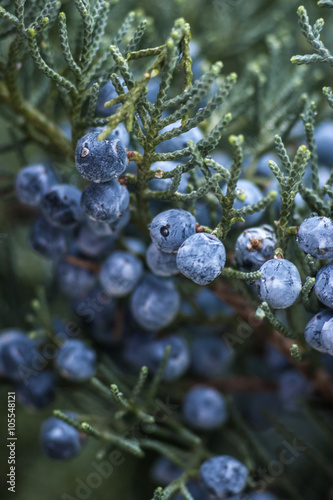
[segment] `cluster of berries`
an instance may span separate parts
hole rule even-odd
[[[55,274],[60,290],[71,298],[73,309],[87,326],[93,340],[111,352],[117,340],[112,337],[117,301],[129,296],[125,303],[126,317],[123,328],[119,364],[138,368],[144,364],[154,374],[161,364],[167,346],[171,346],[171,354],[164,371],[163,380],[169,382],[177,380],[189,369],[198,377],[206,378],[222,376],[232,364],[232,352],[220,337],[192,324],[193,304],[208,318],[232,315],[232,311],[206,287],[195,293],[192,304],[187,303],[177,288],[178,273],[199,285],[208,285],[220,275],[226,263],[226,252],[223,243],[211,233],[198,231],[198,226],[209,218],[197,202],[197,220],[189,211],[172,208],[158,212],[149,225],[151,243],[148,247],[129,231],[126,237],[120,234],[130,225],[130,193],[119,177],[128,169],[127,149],[130,137],[121,123],[106,140],[97,140],[102,129],[92,129],[78,141],[75,153],[76,168],[83,178],[90,182],[82,192],[73,185],[60,183],[52,170],[42,165],[28,166],[21,170],[16,179],[17,196],[22,203],[38,209],[39,214],[30,232],[31,247],[40,255],[55,262]],[[72,382],[87,381],[97,373],[97,358],[95,350],[68,332],[64,334],[65,322],[54,319],[55,350],[45,367],[32,377],[23,375],[35,369],[36,357],[40,356],[46,343],[45,338],[31,339],[21,330],[4,331],[0,337],[0,374],[16,383],[18,397],[25,406],[36,408],[47,406],[53,398],[58,375]],[[297,266],[288,260],[273,257],[277,242],[273,227],[266,225],[246,229],[239,235],[235,247],[235,261],[240,271],[249,272],[260,271],[261,276],[254,284],[260,300],[277,310],[287,308],[296,302],[303,287]],[[235,500],[245,487],[248,475],[246,467],[232,457],[222,455],[206,460],[201,467],[200,482],[188,486],[194,498],[221,498],[232,495]],[[182,407],[183,421],[196,431],[210,431],[220,428],[228,418],[227,404],[222,394],[208,385],[198,385],[186,392]],[[314,348],[323,353],[333,354],[333,264],[328,263],[319,270],[315,278],[314,293],[327,308],[314,316],[306,326],[305,339]],[[62,420],[52,417],[44,423],[41,433],[43,449],[48,456],[58,459],[70,458],[78,453],[85,439],[84,434]],[[333,259],[333,221],[325,217],[314,216],[304,220],[298,230],[298,244],[300,249],[319,261]],[[262,200],[262,193],[251,181],[240,179],[237,185],[238,195],[233,206],[238,209]],[[177,333],[156,339],[154,333],[170,325],[177,315],[187,318],[194,334],[190,341]],[[183,148],[190,139],[201,140],[202,134],[198,128],[159,145],[160,152],[168,152]],[[163,461],[154,467],[154,476],[167,482],[182,471],[169,471],[173,464]],[[157,178],[150,181],[150,189],[162,191],[169,188],[171,180]],[[152,164],[152,170],[171,171],[177,165],[173,161]],[[285,372],[280,381],[281,391],[289,402],[293,395],[286,396],[289,379]],[[263,213],[259,212],[245,217],[247,226],[259,223]],[[257,174],[267,178],[267,157],[258,163]],[[178,190],[186,193],[189,178],[184,174]],[[89,314],[86,303],[103,305]],[[254,494],[248,499],[259,500],[261,494]],[[308,393],[308,387],[302,382],[303,392]],[[274,499],[269,493],[261,498]]]

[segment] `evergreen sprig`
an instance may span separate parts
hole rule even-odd
[[[313,26],[311,25],[307,12],[304,6],[300,6],[297,12],[299,24],[303,35],[312,48],[315,53],[309,54],[292,56],[291,62],[298,65],[302,64],[321,63],[326,63],[333,67],[333,56],[329,50],[321,39],[321,32],[324,26],[324,18],[317,19]],[[323,92],[330,106],[333,107],[333,101],[332,92],[329,87],[324,87]],[[330,0],[317,2],[320,7],[332,7],[332,3]]]

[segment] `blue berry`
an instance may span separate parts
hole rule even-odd
[[[80,207],[81,191],[74,186],[67,184],[58,184],[53,186],[51,190],[44,196],[41,202],[41,210],[44,216],[48,221],[51,224],[57,227],[72,227],[82,220],[82,212]]]
[[[322,331],[324,324],[333,318],[333,311],[329,310],[324,310],[315,315],[306,325],[304,334],[306,342],[319,352],[326,353],[327,351],[322,339]]]
[[[200,469],[201,478],[208,491],[219,498],[223,498],[240,493],[245,487],[248,476],[248,470],[243,464],[231,456],[225,455],[211,457],[203,463]]]
[[[258,270],[264,262],[272,258],[274,254],[274,250],[276,245],[276,238],[273,227],[266,225],[255,228],[251,228],[244,231],[237,239],[235,247],[235,259],[241,271],[248,272],[252,272]]]
[[[227,419],[227,407],[223,396],[216,390],[212,388],[203,386],[199,386],[193,388],[186,393],[183,403],[182,409],[183,417],[186,423],[197,430],[207,431],[219,428]]]
[[[54,399],[55,393],[55,376],[53,372],[49,371],[42,371],[30,376],[27,381],[21,382],[16,386],[16,390],[18,401],[27,408],[34,409],[44,408],[46,406]]]
[[[233,357],[232,351],[221,338],[204,336],[194,340],[191,346],[191,366],[192,370],[196,375],[204,377],[218,377],[225,373],[230,365]]]
[[[112,223],[116,222],[129,205],[129,194],[127,189],[114,180],[100,184],[90,183],[82,193],[81,206],[83,210],[91,219],[106,223]]]
[[[119,139],[111,137],[101,141],[98,140],[99,132],[90,132],[81,138],[77,143],[75,154],[75,161],[78,172],[86,179],[97,183],[109,181],[121,175],[125,170],[128,162],[125,148]]]
[[[35,346],[32,340],[23,332],[19,330],[4,330],[0,336],[0,373],[4,376],[16,381],[25,380],[27,373],[29,373],[31,369],[33,360],[35,353]]]
[[[298,229],[298,244],[302,251],[318,259],[333,259],[333,221],[326,217],[315,216],[304,220]]]
[[[192,214],[182,209],[170,209],[159,214],[153,219],[150,228],[150,235],[153,242],[159,249],[165,252],[172,252],[177,251],[181,244],[189,237],[195,234],[196,221]]]
[[[159,485],[166,486],[174,480],[178,478],[182,474],[182,470],[168,459],[164,457],[159,457],[154,461],[150,474],[152,479],[155,483]]]
[[[149,268],[154,274],[158,276],[165,277],[172,276],[178,274],[178,268],[176,262],[176,254],[163,252],[160,250],[152,243],[148,248],[146,255],[146,263]]]
[[[81,225],[78,235],[76,239],[77,248],[79,252],[86,256],[94,258],[99,257],[111,251],[115,245],[116,239],[114,235],[103,236],[99,236],[93,231],[88,223]]]
[[[16,178],[16,191],[19,201],[25,204],[35,207],[39,205],[44,195],[49,192],[53,185],[57,183],[57,180],[53,172],[49,169],[42,165],[32,165],[21,169]]]
[[[132,315],[141,327],[151,331],[163,328],[172,322],[178,312],[180,305],[180,295],[172,282],[148,274],[135,289],[131,297],[130,307]]]
[[[189,349],[186,343],[181,337],[175,335],[171,335],[158,340],[149,342],[146,346],[146,352],[145,352],[148,369],[155,373],[158,369],[163,359],[166,347],[171,345],[171,352],[163,376],[163,380],[166,381],[171,382],[181,377],[189,367],[190,361]]]
[[[56,259],[67,252],[69,235],[65,233],[59,228],[53,226],[41,216],[35,220],[30,232],[30,244],[33,249],[34,250],[44,257],[50,259]]]
[[[177,266],[181,273],[199,285],[205,285],[213,281],[216,277],[220,275],[225,264],[226,256],[224,245],[219,240],[216,236],[206,233],[196,233],[185,240],[178,250],[177,257]]]
[[[128,295],[135,288],[142,276],[143,272],[143,266],[140,260],[130,253],[122,251],[116,251],[111,254],[103,263],[101,268],[99,277],[101,284],[106,291],[106,292],[115,297],[122,297]]]
[[[166,153],[173,152],[177,150],[181,150],[188,147],[188,143],[190,140],[197,143],[204,137],[199,127],[195,127],[190,130],[179,135],[171,139],[166,140],[159,144],[156,148],[156,152],[161,153]],[[162,129],[160,133],[168,132],[172,130],[181,126],[181,120],[178,121],[169,125]]]
[[[96,274],[88,268],[85,268],[75,264],[63,258],[58,263],[56,269],[56,276],[58,284],[62,292],[71,297],[82,297],[92,289],[96,282]]]
[[[173,178],[164,179],[154,178],[148,182],[149,188],[154,191],[165,191],[169,189],[173,181]],[[167,172],[173,171],[177,167],[178,163],[171,161],[162,161],[160,162],[156,162],[151,165],[151,170]],[[188,179],[188,174],[186,173],[182,175],[181,180],[177,189],[178,192],[183,193],[187,193]]]
[[[327,264],[320,269],[316,276],[314,288],[314,291],[319,300],[325,305],[330,308],[333,308],[333,264]]]
[[[284,259],[271,259],[263,264],[260,269],[262,275],[256,282],[257,291],[261,300],[265,302],[271,307],[275,309],[284,309],[292,305],[297,299],[300,293],[302,286],[300,275],[295,265],[289,261]]]
[[[108,137],[110,139],[118,139],[126,149],[129,145],[130,138],[125,126],[123,123],[119,123],[112,131]],[[105,127],[92,127],[87,131],[90,132],[94,132],[98,133],[98,135],[104,131]]]
[[[236,197],[233,206],[236,210],[259,202],[264,197],[258,187],[248,180],[240,179],[237,183],[236,191],[238,195],[243,198],[242,200]],[[244,216],[246,225],[250,225],[255,224],[259,221],[262,216],[262,211]]]
[[[320,163],[325,165],[329,167],[333,166],[333,150],[332,146],[333,140],[333,120],[328,120],[319,124],[316,128],[314,134],[315,142],[316,142],[318,158]]]
[[[61,460],[72,458],[80,452],[83,442],[85,438],[83,434],[67,423],[55,417],[50,417],[42,424],[40,438],[43,451],[49,458]],[[67,412],[70,416],[74,417],[74,414]]]
[[[72,381],[82,381],[87,380],[94,376],[96,372],[97,364],[96,354],[94,350],[86,346],[81,340],[75,339],[70,339],[65,341],[59,349],[55,361],[55,365],[61,375],[65,378]]]
[[[321,337],[322,343],[327,353],[333,356],[333,318],[331,318],[324,323],[322,328]]]

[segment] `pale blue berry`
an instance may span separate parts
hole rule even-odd
[[[57,180],[54,173],[49,169],[42,165],[32,165],[21,169],[17,175],[15,184],[17,196],[20,202],[35,207],[39,205],[44,195],[49,192],[53,185],[57,183]]]
[[[108,223],[112,223],[116,222],[126,209],[129,203],[129,194],[127,189],[115,180],[99,184],[90,183],[82,193],[81,206],[84,212],[93,220]]]
[[[206,233],[196,233],[185,240],[178,250],[177,257],[177,266],[181,273],[199,285],[205,285],[213,281],[216,277],[220,275],[225,265],[226,255],[224,246],[216,236]]]
[[[165,277],[172,276],[178,274],[178,268],[176,262],[177,254],[163,252],[160,250],[152,243],[148,248],[146,255],[146,261],[147,265],[152,272],[157,276]]]
[[[165,353],[165,349],[169,346],[171,347],[171,351],[163,376],[163,380],[170,382],[175,380],[182,376],[188,368],[190,363],[190,359],[189,350],[186,342],[180,337],[176,335],[170,335],[170,336],[154,341],[148,343],[145,350],[146,362],[149,370],[151,370],[154,374],[160,366]]]
[[[295,265],[289,261],[284,259],[271,259],[263,264],[260,269],[262,275],[256,282],[257,291],[261,300],[265,302],[271,307],[275,309],[283,309],[292,305],[297,299],[300,293],[302,286],[300,275]]]
[[[81,191],[74,186],[67,184],[58,184],[53,186],[47,194],[43,198],[40,205],[42,213],[49,223],[57,227],[64,228],[72,227],[82,220],[83,216],[80,205],[81,195]]]
[[[189,237],[195,233],[196,220],[191,213],[181,209],[170,209],[159,214],[153,219],[150,228],[150,235],[153,242],[159,249],[165,252],[172,252],[177,251],[181,244]]]
[[[125,125],[123,123],[119,123],[112,131],[108,136],[109,139],[118,139],[126,149],[129,145],[130,138],[129,134],[126,129]],[[100,134],[105,130],[105,127],[99,126],[101,127],[93,127],[89,128],[88,132],[94,132]]]
[[[312,347],[318,351],[323,353],[328,352],[323,342],[322,335],[322,331],[324,324],[333,318],[333,310],[324,310],[315,315],[306,325],[304,334],[306,342]]]
[[[38,217],[34,222],[31,229],[29,239],[31,247],[42,256],[48,259],[56,259],[65,253],[68,248],[69,235],[59,228],[52,226],[47,220],[42,217]]]
[[[218,391],[213,388],[202,386],[191,388],[186,394],[183,402],[182,411],[183,417],[186,423],[197,430],[207,431],[219,428],[227,419],[227,410],[226,403],[223,396]]]
[[[102,286],[108,294],[114,297],[122,297],[128,295],[135,288],[142,276],[143,272],[143,266],[139,258],[125,251],[116,251],[111,254],[103,263],[100,271],[99,278]]]
[[[211,457],[203,463],[200,469],[201,478],[205,486],[210,493],[218,498],[225,498],[229,496],[239,494],[245,487],[248,476],[248,470],[243,464],[231,456],[225,455]]]
[[[63,258],[57,263],[56,272],[56,277],[60,290],[67,295],[71,297],[82,297],[92,289],[96,282],[96,276],[93,270],[75,264]]]
[[[55,417],[50,417],[43,423],[40,436],[41,444],[43,451],[49,458],[61,460],[71,458],[79,453],[86,436],[69,424]],[[72,417],[76,416],[71,412],[66,412]]]
[[[77,143],[75,154],[75,161],[78,172],[86,179],[97,183],[109,181],[121,175],[125,170],[128,162],[125,148],[119,139],[112,137],[100,141],[98,140],[99,132],[90,132],[81,138]]]
[[[323,346],[325,347],[327,353],[333,356],[333,318],[331,318],[323,324],[321,337]]]
[[[333,221],[327,217],[320,216],[316,216],[304,220],[298,229],[298,244],[302,251],[318,259],[333,259]]]
[[[332,309],[333,307],[333,264],[327,264],[319,270],[316,276],[314,288],[314,292],[318,298],[323,304]]]
[[[54,373],[48,370],[38,372],[33,372],[28,379],[17,384],[16,388],[17,398],[20,403],[25,407],[31,409],[36,409],[43,408],[52,402],[55,395],[55,377]]]
[[[253,272],[259,269],[263,263],[273,257],[276,244],[276,238],[273,227],[266,225],[255,228],[251,228],[244,230],[242,234],[237,239],[235,247],[235,259],[241,271],[248,272]]]
[[[33,360],[35,355],[35,346],[33,342],[23,331],[17,329],[3,330],[0,336],[0,373],[4,376],[16,381],[25,380],[25,377],[31,372]]]
[[[55,361],[55,365],[61,375],[65,378],[72,381],[83,381],[89,379],[95,375],[97,367],[97,360],[95,351],[84,344],[81,340],[75,339],[70,339],[65,341],[59,349]]]
[[[148,330],[154,331],[163,328],[172,322],[178,312],[180,305],[180,297],[176,288],[172,282],[151,275],[147,275],[136,288],[132,294],[130,303],[131,313],[140,326]]]
[[[192,371],[197,375],[203,377],[218,377],[225,374],[233,358],[233,352],[221,338],[216,337],[212,337],[205,335],[194,340],[191,346],[191,359],[192,357],[191,365]]]

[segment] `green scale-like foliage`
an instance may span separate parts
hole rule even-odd
[[[240,27],[252,22],[252,27],[232,45],[228,41],[236,33],[230,8],[225,11],[228,27],[221,35],[221,43],[230,67],[232,59],[241,55],[247,46],[256,47],[261,43],[266,50],[246,65],[239,56],[240,83],[234,70],[224,70],[222,61],[213,64],[195,81],[190,52],[191,31],[189,25],[181,16],[174,22],[165,39],[152,47],[146,47],[151,39],[151,18],[145,19],[141,11],[129,12],[116,32],[109,33],[109,20],[117,2],[78,0],[67,2],[52,0],[48,2],[16,0],[4,2],[0,9],[0,37],[4,44],[0,59],[0,102],[6,120],[20,131],[20,143],[33,143],[52,155],[60,172],[69,178],[74,171],[74,152],[77,140],[91,127],[102,126],[100,140],[105,139],[119,123],[124,123],[135,146],[127,155],[137,166],[137,174],[126,174],[123,179],[131,189],[131,209],[136,226],[146,235],[151,216],[149,206],[151,200],[163,201],[196,213],[195,201],[200,200],[208,206],[212,215],[223,212],[210,227],[201,227],[205,232],[214,234],[228,247],[235,224],[243,223],[246,216],[270,208],[279,194],[273,188],[257,203],[238,209],[234,208],[235,199],[244,200],[237,184],[243,172],[244,158],[251,154],[251,161],[247,172],[250,177],[261,155],[275,147],[281,165],[270,160],[269,166],[279,185],[281,208],[278,220],[273,220],[277,228],[279,249],[275,252],[296,262],[304,279],[300,300],[303,310],[314,313],[319,310],[312,293],[317,267],[312,257],[295,249],[294,243],[299,216],[295,208],[295,197],[299,192],[308,209],[321,215],[333,216],[332,173],[325,186],[319,186],[319,168],[314,133],[317,111],[312,93],[322,75],[315,75],[311,82],[308,67],[293,67],[280,71],[292,41],[283,31],[277,36],[269,33],[288,14],[295,2],[282,1],[279,17],[268,16],[269,8],[264,1],[248,2],[238,10]],[[183,474],[165,488],[156,488],[153,499],[168,500],[178,492],[187,500],[194,500],[186,485],[190,479],[197,477],[202,461],[211,456],[209,439],[202,439],[184,426],[175,412],[161,424],[154,418],[154,404],[159,391],[164,391],[162,380],[171,349],[167,347],[161,365],[153,377],[148,378],[148,369],[143,365],[137,378],[125,376],[106,356],[102,356],[97,375],[89,381],[87,391],[93,393],[95,406],[75,419],[57,409],[54,415],[104,444],[97,456],[102,459],[114,446],[126,454],[142,458],[149,452],[158,452],[183,469]],[[260,486],[256,474],[258,466],[264,466],[272,459],[249,430],[230,399],[227,406],[232,419],[227,431],[230,442],[236,448],[251,473],[246,487],[250,489]],[[300,327],[286,326],[266,302],[260,303],[256,297],[256,320],[266,320],[282,339],[297,341],[289,346],[290,357],[298,364],[304,358],[304,336]],[[301,31],[313,49],[313,55],[293,56],[292,61],[298,65],[324,61],[333,67],[333,57],[319,36],[325,24],[321,18],[311,27],[305,8],[300,6],[298,14]],[[44,335],[55,345],[60,345],[56,338],[45,290],[41,287],[26,319],[31,325],[30,337],[38,339]],[[261,272],[246,273],[235,269],[232,262],[220,275],[233,290],[253,299],[247,286],[260,278]],[[184,148],[166,154],[156,151],[159,145],[199,126],[205,131],[204,138],[196,143],[190,140]],[[110,117],[96,116],[96,105],[100,90],[110,79],[119,95],[105,104],[105,108],[120,105]],[[303,121],[306,143],[289,151],[287,144],[289,134],[299,117]],[[232,152],[232,165],[228,168],[213,159],[212,154],[223,143]],[[292,498],[303,498],[289,477],[281,479],[281,489]],[[148,182],[154,179],[173,179],[166,191],[151,191]],[[159,161],[176,161],[177,165],[170,173],[152,169],[152,164]],[[158,82],[157,98],[151,103],[147,97],[147,86],[151,80]],[[72,139],[67,138],[60,126],[65,115],[71,126]],[[187,192],[181,194],[178,190],[183,174],[190,176]],[[304,172],[309,162],[311,170],[311,188],[303,184]],[[191,301],[192,284],[180,283],[179,287]],[[206,42],[212,57],[218,50],[216,43],[208,38]],[[322,90],[332,108],[333,98],[331,89],[327,86]],[[142,425],[149,427],[147,434],[131,432]],[[280,425],[280,435],[295,436]],[[317,5],[331,7],[333,2],[322,0]],[[18,141],[15,136],[7,148],[14,149]],[[218,1],[206,11],[219,11]],[[315,454],[315,464],[324,462],[321,455]],[[182,10],[181,2],[175,2],[177,12]],[[198,312],[194,305],[193,324]],[[211,325],[221,324],[220,316]]]

